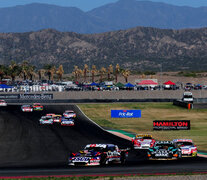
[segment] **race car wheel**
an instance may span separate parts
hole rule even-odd
[[[127,154],[123,153],[121,155],[121,163],[122,165],[125,164],[126,160],[126,155]]]
[[[106,155],[107,154],[102,154],[101,156],[100,165],[102,166],[106,165],[106,160],[107,162]]]
[[[134,143],[132,143],[131,146],[131,150],[134,150]]]

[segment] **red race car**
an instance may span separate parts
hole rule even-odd
[[[58,114],[52,116],[53,118],[53,122],[56,123],[61,123],[62,115],[56,115]]]
[[[43,110],[43,106],[39,103],[34,103],[33,106],[33,110],[36,111],[42,111]]]
[[[132,148],[135,149],[148,149],[152,147],[153,147],[154,143],[155,145],[155,140],[153,139],[151,135],[147,134],[139,134],[135,136],[132,140]]]
[[[22,111],[25,112],[33,112],[33,107],[30,105],[22,105],[21,108]]]

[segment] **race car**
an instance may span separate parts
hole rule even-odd
[[[155,142],[155,141],[152,137],[152,135],[146,134],[137,134],[132,140],[132,148],[135,149],[148,149],[152,147],[153,147],[153,146]]]
[[[76,113],[74,111],[70,110],[66,110],[63,114],[64,117],[69,118],[76,118]]]
[[[21,108],[22,111],[25,112],[33,112],[33,107],[30,105],[22,105]]]
[[[33,110],[36,111],[42,111],[43,110],[43,106],[39,103],[34,103],[33,106]]]
[[[6,104],[5,100],[0,100],[0,106],[7,106],[7,102]]]
[[[180,158],[181,158],[181,149],[176,146],[172,141],[156,141],[153,147],[148,149],[147,153],[149,161],[150,160],[176,160]]]
[[[74,120],[75,119],[62,117],[61,120],[61,126],[74,126],[75,125]]]
[[[56,123],[61,123],[62,115],[58,115],[56,114],[52,116],[53,118],[53,122]]]
[[[191,139],[174,139],[173,141],[181,150],[182,157],[196,157],[197,155],[197,147],[196,147]]]
[[[39,121],[40,124],[53,124],[53,120],[52,116],[42,116]]]
[[[88,144],[83,150],[76,153],[72,153],[69,158],[69,165],[74,166],[82,165],[83,166],[91,166],[104,165],[112,163],[117,163],[124,164],[126,160],[127,152],[127,150],[120,150],[117,145],[111,144]]]
[[[56,114],[54,113],[49,113],[45,115],[48,116],[54,117]]]

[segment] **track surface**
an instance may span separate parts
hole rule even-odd
[[[189,158],[178,161],[148,161],[145,159],[144,152],[130,152],[128,160],[125,165],[115,165],[104,167],[67,167],[67,160],[70,152],[74,152],[84,148],[85,145],[89,143],[113,143],[118,145],[123,148],[130,146],[130,142],[113,135],[103,130],[87,119],[76,106],[71,105],[63,106],[64,105],[45,106],[45,110],[41,112],[24,113],[20,111],[20,106],[11,106],[0,108],[0,176],[23,176],[56,175],[86,175],[121,174],[132,174],[155,173],[160,173],[207,172],[207,158]],[[61,114],[68,109],[73,109],[77,114],[77,118],[75,127],[63,127],[56,125],[39,125],[38,121],[41,116],[47,113],[54,113]]]

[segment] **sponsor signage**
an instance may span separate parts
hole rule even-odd
[[[26,99],[24,100],[29,99],[38,99],[45,100],[49,100],[53,99],[53,94],[20,94],[20,98],[18,99]]]
[[[0,94],[0,99],[19,99],[19,94]]]
[[[30,99],[36,99],[49,100],[53,99],[53,94],[0,94],[0,99],[21,99],[25,100]]]
[[[141,118],[141,110],[111,110],[111,118]]]
[[[153,130],[190,130],[190,120],[162,120],[164,121],[160,120],[155,120],[157,121],[153,121]]]

